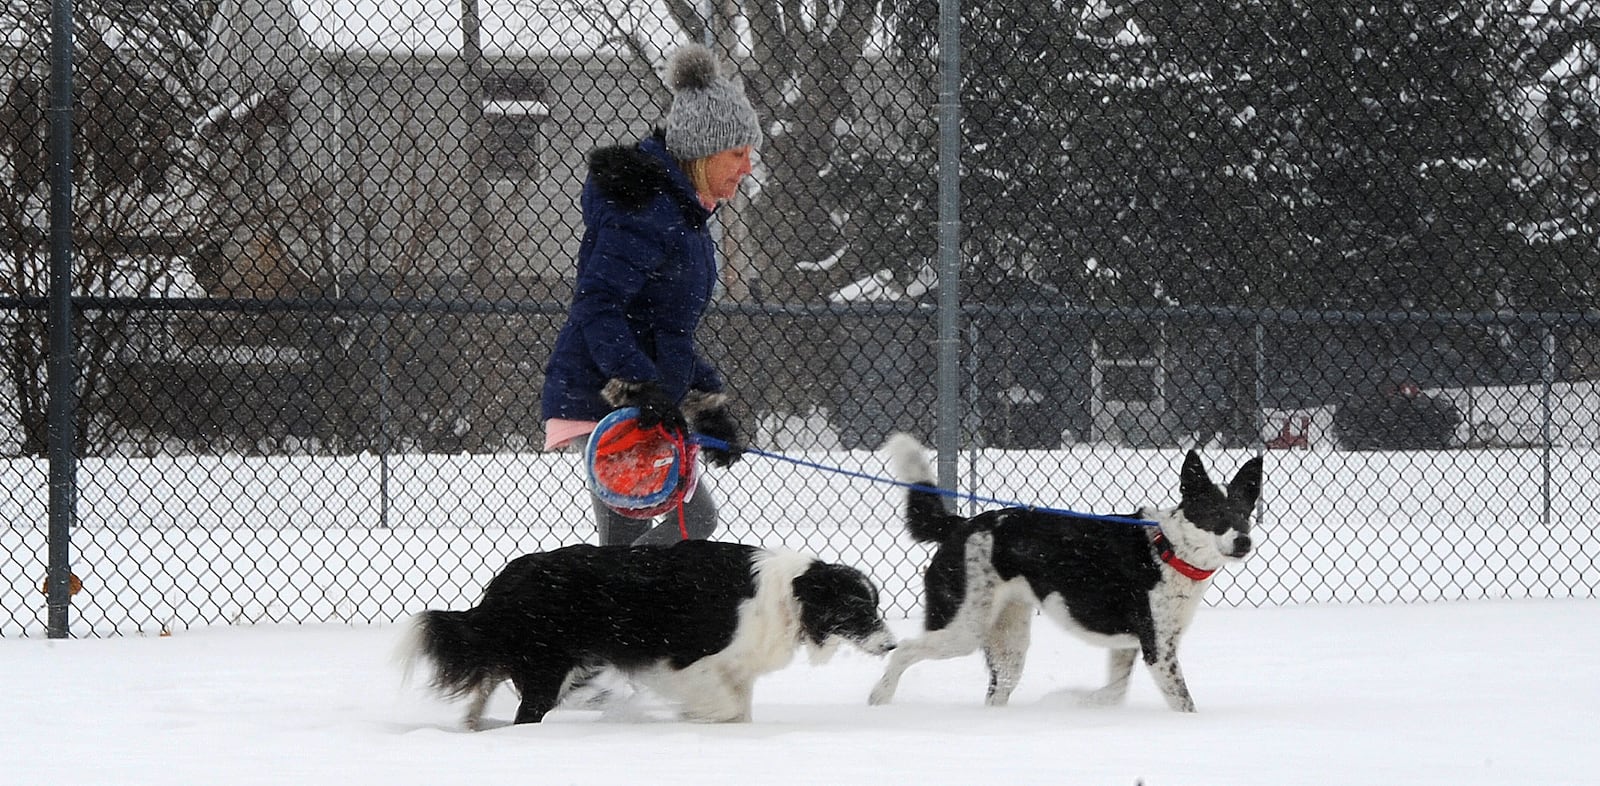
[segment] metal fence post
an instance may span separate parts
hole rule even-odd
[[[390,461],[391,445],[389,436],[390,404],[390,367],[391,361],[388,337],[390,319],[387,311],[380,311],[375,321],[378,327],[377,343],[378,369],[378,409],[377,416],[378,430],[380,518],[379,525],[381,529],[390,529],[389,509],[390,495]]]
[[[1253,366],[1253,400],[1251,412],[1251,425],[1253,432],[1251,443],[1257,450],[1259,454],[1264,452],[1266,438],[1264,433],[1266,428],[1264,406],[1266,400],[1265,377],[1265,325],[1259,321],[1254,325]]]
[[[75,520],[76,428],[76,395],[77,371],[73,338],[72,212],[73,204],[73,6],[70,0],[54,0],[52,7],[50,98],[50,147],[52,159],[50,213],[48,405],[47,411],[49,468],[47,631],[48,638],[66,638],[69,634],[71,592],[70,539]]]
[[[939,89],[938,200],[939,310],[937,347],[939,411],[935,439],[938,458],[938,478],[940,486],[951,489],[956,488],[960,429],[959,335],[961,255],[960,250],[960,70],[959,56],[960,0],[940,0],[939,55],[940,84]]]
[[[978,351],[979,333],[978,318],[968,321],[967,334],[968,360],[965,368],[968,394],[960,416],[965,430],[970,434],[977,435],[982,416],[982,393],[978,384]],[[980,487],[979,458],[983,447],[977,438],[970,440],[968,468],[968,491],[976,493]],[[978,500],[968,498],[966,515],[975,515],[979,510]]]
[[[1551,329],[1547,326],[1542,329],[1541,346],[1542,352],[1541,375],[1542,441],[1543,445],[1541,457],[1542,471],[1541,491],[1543,524],[1547,529],[1551,524],[1552,507],[1551,494],[1551,458],[1554,435],[1552,427],[1553,411],[1551,400],[1553,384],[1556,376],[1555,361],[1556,348],[1554,335]]]

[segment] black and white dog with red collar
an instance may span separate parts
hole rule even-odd
[[[1251,519],[1262,490],[1262,458],[1247,460],[1224,489],[1213,483],[1197,453],[1189,451],[1181,468],[1178,506],[1167,509],[1142,508],[1133,518],[1152,522],[1147,526],[1100,517],[1016,507],[985,512],[969,518],[947,512],[922,445],[910,435],[896,434],[885,445],[895,478],[914,485],[908,493],[906,526],[914,541],[939,544],[925,572],[925,635],[900,643],[868,701],[876,706],[890,702],[906,669],[922,660],[961,657],[982,648],[989,668],[988,705],[1005,706],[1019,681],[1029,643],[1031,620],[1037,609],[1087,642],[1110,649],[1107,685],[1086,695],[1091,704],[1119,704],[1125,699],[1135,658],[1141,654],[1171,709],[1186,712],[1196,709],[1178,664],[1178,644],[1198,609],[1213,573],[1230,561],[1242,560],[1251,550]]]

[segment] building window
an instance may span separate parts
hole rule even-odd
[[[494,180],[536,180],[543,176],[540,160],[545,147],[543,126],[549,115],[548,106],[543,102],[546,86],[543,78],[533,75],[508,72],[491,74],[483,83],[483,106],[485,158],[485,176]]]

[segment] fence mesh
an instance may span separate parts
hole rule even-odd
[[[875,448],[896,429],[932,440],[941,416],[958,422],[960,490],[988,498],[1106,513],[1173,503],[1183,452],[1196,447],[1218,478],[1264,450],[1268,481],[1255,555],[1222,574],[1208,601],[1233,605],[1595,595],[1600,358],[1593,311],[1600,229],[1600,9],[1586,0],[1235,2],[1100,0],[967,4],[960,14],[959,128],[940,129],[939,4],[826,0],[798,17],[766,0],[721,3],[473,0],[81,0],[75,4],[72,258],[76,378],[72,633],[115,636],[221,623],[389,621],[428,607],[464,607],[513,555],[596,538],[576,456],[544,450],[538,402],[546,360],[571,298],[588,152],[649,136],[670,100],[659,66],[674,45],[707,40],[742,82],[767,128],[753,176],[715,218],[721,282],[698,339],[725,376],[750,443],[773,454],[705,473],[722,503],[722,538],[801,549],[861,566],[882,583],[891,612],[915,614],[925,550],[902,535],[899,489],[859,477],[886,474]],[[44,3],[0,4],[0,244],[9,273],[0,280],[0,636],[45,631],[49,416],[47,319],[51,252],[51,21]],[[939,394],[940,287],[959,287],[957,402]],[[940,257],[940,196],[958,199],[960,253]],[[959,137],[959,192],[940,191],[940,133]]]

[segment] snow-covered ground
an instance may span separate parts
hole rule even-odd
[[[802,659],[757,684],[755,722],[734,727],[683,724],[647,695],[606,711],[560,710],[541,726],[460,732],[460,710],[401,682],[390,656],[400,618],[424,608],[464,608],[511,555],[593,538],[572,455],[227,458],[84,462],[72,564],[86,587],[73,601],[73,640],[43,639],[44,463],[0,461],[0,674],[0,783],[149,784],[725,783],[1357,784],[1600,784],[1590,753],[1600,705],[1600,600],[1593,509],[1600,452],[1521,450],[1376,453],[1269,451],[1256,554],[1221,574],[1182,652],[1198,715],[1169,712],[1140,666],[1127,707],[1077,707],[1071,694],[1101,679],[1104,655],[1040,621],[1022,685],[1008,709],[981,706],[985,677],[979,656],[912,668],[894,706],[864,706],[882,662],[848,650],[821,667]],[[725,539],[797,547],[865,568],[885,587],[885,608],[902,636],[918,628],[917,575],[927,554],[902,536],[899,488],[755,455],[730,470],[708,473],[722,494]],[[1094,511],[1127,511],[1140,502],[1171,503],[1180,452],[1080,449],[963,454],[962,473],[984,495]],[[869,475],[883,473],[882,458],[868,452],[816,451],[803,459]],[[1230,475],[1247,451],[1205,451],[1216,475]],[[490,718],[509,720],[515,700],[503,690],[490,705]]]
[[[1168,711],[1141,665],[1125,707],[1092,709],[1074,705],[1070,691],[1096,685],[1104,656],[1039,620],[1023,682],[1009,708],[982,707],[984,676],[980,656],[920,665],[908,672],[895,705],[873,708],[864,702],[882,661],[848,650],[820,667],[803,659],[758,683],[752,724],[713,726],[678,723],[651,699],[636,699],[610,711],[559,710],[538,726],[502,726],[474,734],[459,730],[459,710],[401,682],[389,658],[399,626],[244,626],[180,631],[171,637],[139,636],[74,640],[1,639],[0,783],[145,784],[618,784],[1002,784],[1440,786],[1600,784],[1592,756],[1600,703],[1600,600],[1523,600],[1203,609],[1183,647],[1185,671],[1200,710],[1189,716]],[[489,719],[504,724],[514,711],[514,698],[503,689],[490,704]]]

